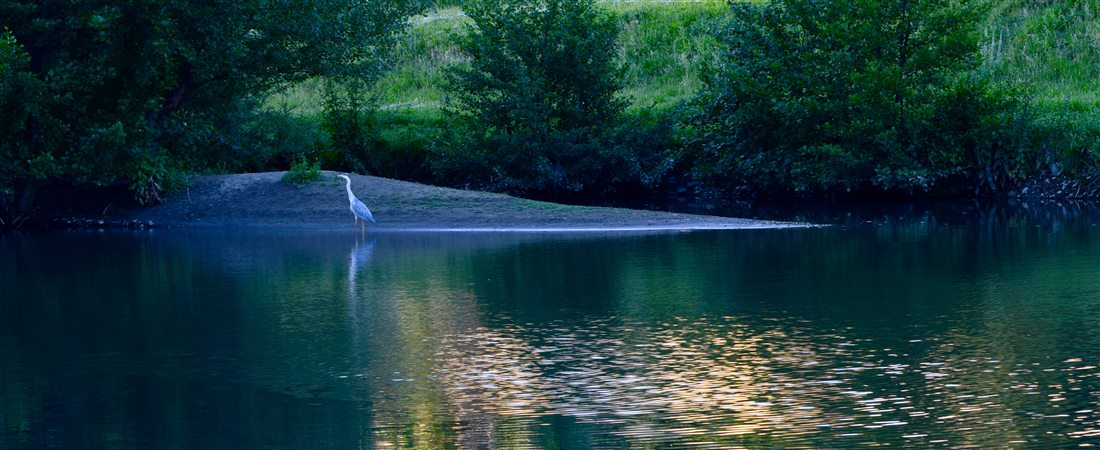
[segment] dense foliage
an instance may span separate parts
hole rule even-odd
[[[1100,164],[1095,37],[1098,11],[1093,0],[1031,6],[1009,1],[981,2],[982,10],[963,0],[778,0],[766,2],[604,2],[600,0],[445,1],[409,0],[280,0],[212,1],[0,0],[0,221],[28,207],[38,184],[67,181],[79,186],[125,181],[141,201],[155,201],[189,172],[225,172],[323,167],[442,184],[503,190],[532,196],[581,198],[699,176],[717,186],[808,192],[996,193],[1035,173],[1087,175]],[[407,20],[418,5],[448,6]],[[381,63],[392,49],[397,66]],[[696,102],[680,106],[701,90]],[[409,24],[414,33],[397,34]]]
[[[0,24],[7,28],[0,43],[3,84],[0,107],[6,113],[0,140],[0,185],[6,205],[17,193],[33,195],[33,186],[41,180],[64,179],[83,184],[129,179],[143,200],[152,200],[175,171],[216,168],[235,170],[253,168],[284,137],[277,123],[264,122],[256,100],[270,90],[316,76],[358,80],[372,77],[380,71],[379,57],[388,49],[395,31],[403,27],[413,3],[402,0],[366,1],[358,0],[284,0],[212,1],[0,0]]]
[[[770,188],[804,191],[857,191],[876,190],[916,192],[955,185],[991,191],[1002,189],[1035,165],[1025,143],[1026,129],[1018,97],[995,88],[978,71],[977,8],[951,0],[779,0],[761,4],[732,2],[733,15],[719,33],[727,51],[708,75],[700,111],[691,123],[701,132],[700,170],[715,178]]]
[[[597,7],[592,0],[539,0],[533,1],[483,0],[467,3],[465,10],[472,21],[459,46],[469,57],[469,64],[456,67],[450,74],[455,116],[467,122],[463,138],[455,137],[436,164],[441,171],[452,171],[447,177],[463,177],[488,187],[520,193],[586,190],[600,181],[614,158],[605,141],[605,130],[612,126],[626,103],[616,95],[620,88],[619,71],[615,64],[617,27],[614,18]]]

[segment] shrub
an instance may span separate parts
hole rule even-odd
[[[706,88],[691,124],[701,133],[700,171],[718,180],[748,182],[759,187],[800,191],[861,191],[872,190],[925,192],[939,185],[969,184],[986,192],[1002,189],[1034,165],[1021,139],[1027,132],[1013,132],[1026,125],[1018,109],[1024,103],[1013,93],[995,89],[977,72],[977,9],[952,0],[893,1],[873,0],[779,0],[762,4],[732,3],[733,16],[717,32],[726,49],[719,63],[705,73]]]
[[[14,187],[16,180],[38,179],[52,175],[56,165],[51,153],[35,153],[34,148],[34,136],[28,125],[40,105],[43,85],[37,81],[29,70],[30,59],[24,49],[7,29],[3,29],[0,33],[0,117],[4,117],[0,122],[0,214],[14,203],[16,193]]]
[[[322,126],[328,135],[329,143],[336,152],[342,154],[343,158],[340,165],[358,173],[376,173],[378,168],[375,155],[378,142],[372,122],[372,117],[377,107],[368,95],[365,84],[357,80],[330,80],[325,83]]]
[[[310,162],[304,156],[299,160],[291,164],[290,168],[282,177],[283,182],[300,186],[310,184],[315,182],[321,180],[322,176],[319,161]]]
[[[132,174],[130,189],[134,195],[134,199],[140,204],[144,205],[164,202],[164,196],[182,191],[188,185],[190,181],[178,162],[171,159],[164,153],[153,156],[147,156],[134,160],[134,166],[127,171]]]
[[[434,163],[438,174],[465,174],[471,182],[495,189],[527,194],[583,191],[598,180],[608,162],[601,139],[625,104],[618,96],[620,70],[615,64],[617,25],[611,16],[597,8],[593,0],[480,0],[467,3],[466,11],[472,21],[459,46],[470,58],[469,64],[453,68],[448,79],[456,100],[450,112],[453,118],[466,124],[465,138],[450,137],[446,149],[438,152]]]

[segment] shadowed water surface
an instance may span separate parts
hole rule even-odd
[[[252,233],[247,231],[53,232],[0,234],[0,448],[669,448],[865,447],[875,445],[922,447],[1065,447],[1100,444],[1100,240],[1091,214],[972,210],[966,213],[879,212],[826,229],[639,234],[387,233],[358,239],[349,234]]]

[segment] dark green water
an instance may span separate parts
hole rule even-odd
[[[495,448],[864,447],[872,445],[961,448],[1068,447],[1100,442],[1100,229],[1090,215],[959,213],[845,218],[846,226],[805,230],[700,232],[644,235],[478,234],[378,234],[358,242],[350,232],[314,235],[244,231],[49,232],[0,234],[0,448]]]

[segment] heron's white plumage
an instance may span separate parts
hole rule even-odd
[[[375,224],[376,222],[371,212],[367,206],[354,195],[351,189],[351,180],[347,175],[341,174],[339,177],[344,179],[346,183],[346,189],[350,205],[349,209],[357,219],[361,219]]]
[[[364,203],[357,199],[353,199],[350,208],[353,213],[360,218],[371,222],[372,223],[376,223],[370,210]]]

